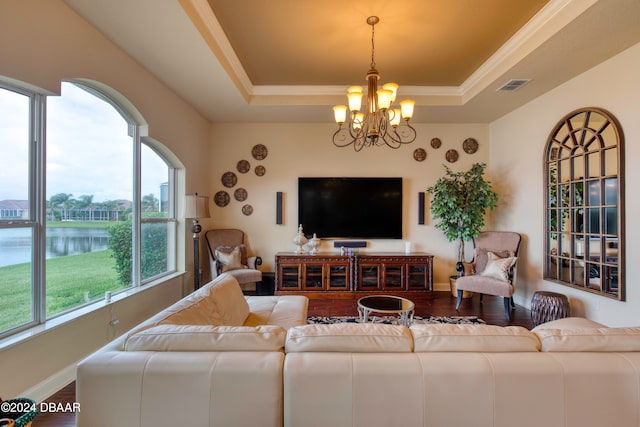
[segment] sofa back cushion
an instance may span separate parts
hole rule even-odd
[[[539,338],[543,352],[636,352],[640,351],[640,327],[600,328],[587,327],[585,328],[566,328],[558,329],[546,328],[534,329],[533,332]]]
[[[253,327],[235,326],[175,325],[163,324],[134,333],[126,338],[124,346],[124,351],[281,351],[284,347],[286,332],[284,328],[274,325]]]
[[[537,337],[525,328],[516,326],[504,327],[492,325],[429,324],[417,324],[410,327],[414,342],[414,352],[421,352],[536,352],[540,350],[540,343]]]
[[[215,302],[216,310],[222,321],[222,325],[237,326],[242,326],[250,311],[249,306],[244,296],[237,280],[229,274],[223,274],[216,279],[216,283],[210,287],[209,294],[210,298]]]
[[[338,323],[326,325],[317,324],[298,326],[289,329],[286,337],[285,351],[289,353],[296,352],[342,352],[365,353],[398,352],[411,352],[413,348],[413,340],[408,328],[404,326],[379,324]]]

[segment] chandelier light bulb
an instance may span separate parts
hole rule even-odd
[[[378,107],[383,110],[385,110],[389,108],[391,104],[392,100],[393,92],[390,90],[383,89],[379,89],[378,91],[377,89],[378,103]]]
[[[342,125],[346,120],[346,115],[347,107],[344,105],[337,105],[333,107],[333,108],[335,120],[338,124]]]
[[[388,90],[392,92],[391,103],[395,102],[398,88],[399,87],[398,84],[394,83],[387,83],[383,85],[383,89]]]
[[[390,123],[393,127],[397,127],[400,123],[401,117],[401,110],[399,109],[391,109],[389,115],[390,119]]]
[[[406,120],[408,120],[412,118],[414,109],[415,101],[411,100],[404,100],[400,102],[402,117]]]

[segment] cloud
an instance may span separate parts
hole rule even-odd
[[[83,195],[94,195],[94,202],[122,199],[132,200],[133,188],[133,140],[128,134],[128,124],[113,106],[105,101],[70,83],[62,83],[62,96],[47,98],[46,157],[47,199],[58,193],[72,194],[75,199]],[[0,199],[26,199],[28,194],[28,97],[0,88],[0,150],[3,159],[0,171]],[[152,193],[159,199],[161,184],[167,181],[167,166],[152,150],[143,148],[144,169],[142,195]]]

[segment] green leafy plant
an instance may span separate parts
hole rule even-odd
[[[495,210],[497,204],[498,196],[492,189],[491,183],[485,180],[483,176],[486,163],[475,163],[467,172],[454,172],[445,165],[446,175],[438,179],[436,183],[426,190],[433,196],[431,204],[431,211],[434,218],[440,221],[434,226],[443,231],[446,237],[451,242],[459,240],[458,257],[458,262],[463,262],[465,258],[464,253],[464,241],[477,237],[484,226],[484,217],[487,209]]]

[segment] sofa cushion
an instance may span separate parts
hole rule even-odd
[[[579,317],[567,317],[565,318],[559,319],[543,323],[535,327],[532,332],[543,329],[564,329],[587,328],[605,328],[608,326],[585,318]]]
[[[410,330],[413,335],[415,352],[537,352],[540,348],[540,343],[536,336],[525,328],[517,326],[504,327],[492,325],[427,324],[417,324],[411,326]]]
[[[215,302],[207,295],[203,295],[198,298],[194,297],[185,299],[183,304],[178,304],[167,311],[168,316],[156,323],[159,324],[188,325],[202,325],[219,326],[224,324],[222,318],[218,312]]]
[[[217,314],[221,317],[223,325],[234,326],[242,326],[249,314],[249,306],[236,279],[228,273],[224,273],[216,279],[216,283],[209,288],[209,296],[215,302]]]
[[[234,326],[171,325],[163,324],[135,333],[125,339],[124,351],[281,351],[284,346],[286,330],[278,326],[260,326],[256,327]]]
[[[408,328],[399,325],[347,323],[327,324],[329,325],[315,324],[294,327],[288,330],[285,347],[285,351],[289,353],[296,352],[342,352],[365,353],[411,352],[413,348],[413,340]]]
[[[544,328],[534,329],[533,333],[540,339],[542,352],[635,352],[640,351],[640,327],[601,328],[587,327],[580,328],[564,328],[560,329]]]
[[[282,296],[246,296],[245,298],[250,308],[250,312],[244,323],[245,326],[271,325],[278,325],[288,329],[295,326],[305,325],[307,320],[308,304],[308,297],[300,295],[286,295]]]

